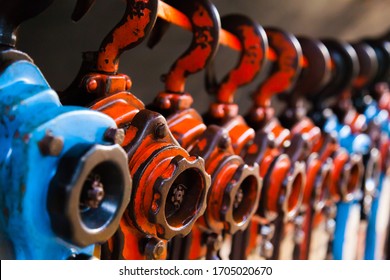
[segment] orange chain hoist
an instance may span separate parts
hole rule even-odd
[[[132,83],[128,76],[118,73],[119,57],[125,50],[132,48],[141,43],[154,25],[157,15],[159,0],[127,0],[125,14],[120,22],[105,38],[98,52],[88,52],[83,54],[83,63],[77,77],[73,83],[62,95],[63,102],[88,106],[113,118],[122,130],[122,135],[115,135],[128,155],[128,162],[134,185],[130,203],[121,221],[120,227],[117,232],[107,243],[101,246],[101,259],[165,259],[167,255],[167,241],[176,236],[188,234],[195,222],[205,211],[207,194],[210,184],[210,177],[206,172],[203,159],[197,156],[192,156],[178,144],[170,131],[166,120],[162,115],[146,109],[143,103],[129,91]]]
[[[238,88],[252,81],[263,68],[269,68],[265,64],[270,53],[268,46],[269,38],[263,28],[246,17],[233,15],[227,16],[222,27],[240,40],[242,45],[241,57],[237,66],[227,74],[219,85],[214,80],[214,75],[210,70],[208,76],[209,92],[216,95],[216,102],[212,104],[206,117],[208,122],[222,125],[227,128],[232,138],[236,153],[244,156],[244,160],[249,164],[259,163],[260,167],[260,174],[264,179],[263,190],[256,217],[252,223],[250,231],[254,231],[253,238],[257,241],[248,241],[254,244],[260,244],[260,254],[268,258],[276,258],[279,247],[283,240],[283,213],[287,212],[287,216],[294,215],[298,208],[301,200],[304,183],[303,167],[298,163],[293,169],[290,159],[273,145],[272,140],[268,139],[269,134],[258,129],[257,133],[247,125],[243,117],[238,115],[239,107],[234,102],[234,96]],[[246,258],[248,254],[242,251],[244,239],[249,239],[239,234],[234,237],[232,251],[229,257],[237,259]],[[258,235],[258,222],[263,227]],[[270,222],[278,221],[278,225],[270,225]],[[280,162],[275,165],[275,160],[278,156]],[[276,229],[275,234],[272,229]]]
[[[201,258],[212,259],[219,258],[218,251],[224,234],[233,234],[246,228],[257,207],[261,190],[261,181],[258,169],[258,165],[248,166],[241,157],[234,154],[232,143],[228,133],[224,128],[217,126],[206,126],[200,114],[191,107],[193,100],[191,95],[185,92],[185,83],[188,76],[205,68],[216,52],[219,43],[220,21],[219,16],[214,6],[207,0],[199,1],[165,1],[187,15],[191,25],[193,37],[190,47],[176,61],[165,76],[165,91],[159,93],[151,106],[152,109],[157,110],[166,116],[170,130],[181,145],[193,155],[198,155],[205,159],[206,170],[210,175],[212,181],[208,197],[206,212],[193,229],[191,233],[183,240],[177,239],[172,242],[172,259],[197,259]],[[162,29],[160,25],[160,30],[156,30],[160,35]],[[168,22],[161,22],[163,26]]]

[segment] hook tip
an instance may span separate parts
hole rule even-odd
[[[75,22],[79,21],[90,9],[92,7],[96,0],[77,0],[77,2],[71,17],[71,19]]]

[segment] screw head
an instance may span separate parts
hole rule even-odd
[[[112,128],[108,128],[105,133],[104,136],[105,140],[112,142],[112,143],[121,145],[123,143],[125,136],[125,131],[122,129]]]
[[[81,198],[80,202],[82,206],[86,206],[92,208],[98,208],[101,202],[103,201],[105,192],[104,191],[104,187],[103,183],[102,183],[99,175],[95,174],[90,174],[84,185],[81,196]]]
[[[166,249],[163,241],[155,238],[151,238],[147,243],[145,247],[145,255],[147,259],[152,260],[157,260],[161,258]]]
[[[240,187],[237,192],[234,199],[233,207],[236,209],[239,207],[243,199],[244,195],[243,191]]]
[[[167,134],[167,129],[165,124],[163,123],[158,123],[155,128],[155,137],[159,139],[160,139],[164,138]]]
[[[88,92],[91,93],[96,91],[98,87],[98,81],[97,83],[96,79],[89,79],[87,82],[87,83],[86,87]]]
[[[219,148],[224,149],[222,150],[226,150],[229,146],[231,141],[229,136],[225,134],[221,137],[221,138],[218,144]]]
[[[180,184],[179,184],[174,187],[174,189],[173,194],[171,198],[172,203],[173,203],[176,210],[180,209],[182,203],[184,198],[186,188],[184,185]]]
[[[50,131],[47,131],[46,134],[42,140],[37,143],[42,154],[42,155],[47,156],[57,156],[62,152],[64,144],[64,141],[62,137],[57,137],[53,135]]]

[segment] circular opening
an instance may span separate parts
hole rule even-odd
[[[190,223],[201,207],[201,203],[203,200],[205,194],[203,177],[196,169],[192,168],[184,171],[178,176],[171,186],[166,199],[165,210],[166,220],[171,227],[181,227]]]
[[[351,167],[349,181],[348,179],[347,190],[347,195],[352,194],[356,191],[359,185],[360,171],[358,164],[354,163],[353,163]]]
[[[233,218],[236,223],[240,224],[247,221],[254,209],[258,205],[255,205],[258,189],[258,182],[255,176],[252,175],[245,178],[237,190],[234,197],[233,206]]]
[[[291,186],[291,191],[288,198],[287,204],[287,208],[288,212],[290,212],[294,211],[299,208],[300,198],[302,193],[302,189],[303,177],[302,173],[298,173],[292,181]]]
[[[97,166],[96,165],[88,175],[83,185],[79,201],[79,214],[84,225],[90,229],[96,229],[100,228],[111,221],[115,216],[117,211],[121,204],[124,188],[124,182],[123,175],[120,168],[114,163],[110,161],[100,162]]]

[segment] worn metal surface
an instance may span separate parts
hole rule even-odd
[[[170,130],[182,146],[188,150],[193,155],[198,155],[205,159],[206,170],[211,176],[212,181],[209,193],[206,212],[190,236],[183,240],[176,240],[173,244],[171,258],[217,258],[220,247],[218,243],[222,234],[232,234],[247,227],[250,218],[255,212],[260,194],[261,184],[257,167],[252,168],[246,165],[240,157],[234,155],[231,140],[225,129],[216,126],[206,127],[200,115],[191,108],[192,98],[190,94],[185,92],[186,77],[205,68],[217,50],[220,27],[219,16],[214,6],[208,1],[196,1],[192,3],[180,4],[174,1],[169,3],[182,10],[188,17],[192,25],[193,36],[191,45],[182,56],[175,61],[169,73],[165,77],[165,92],[159,93],[155,100],[152,108],[157,108],[167,116]],[[180,255],[173,253],[179,246],[188,254]]]
[[[128,167],[134,183],[131,199],[117,233],[108,243],[103,245],[101,253],[102,259],[165,259],[167,255],[166,241],[176,236],[184,236],[188,234],[196,220],[204,213],[206,205],[206,197],[210,182],[209,176],[205,171],[203,159],[190,155],[180,147],[169,130],[166,120],[159,114],[146,109],[143,103],[129,91],[132,84],[130,78],[126,75],[118,73],[119,58],[123,51],[133,48],[147,36],[157,17],[158,1],[135,1],[129,0],[122,19],[103,41],[99,51],[84,54],[84,61],[76,80],[62,95],[64,101],[88,106],[111,117],[124,132],[122,146],[128,155]]]
[[[334,161],[335,170],[341,174],[345,175],[340,186],[333,184],[333,194],[337,188],[341,192],[340,200],[337,204],[337,208],[335,236],[333,241],[333,257],[337,259],[351,258],[355,258],[357,253],[357,242],[353,239],[358,236],[360,220],[360,187],[362,183],[364,171],[363,167],[362,156],[369,153],[370,141],[367,135],[363,134],[354,134],[351,127],[342,123],[350,108],[350,96],[348,92],[353,80],[358,73],[358,64],[356,54],[351,46],[334,40],[322,40],[329,52],[332,62],[332,77],[328,84],[315,95],[309,98],[314,100],[313,105],[317,113],[310,114],[316,124],[327,133],[334,133],[341,147],[345,148],[351,156],[351,162],[349,163],[349,156],[343,152],[335,154]],[[333,109],[324,111],[324,106],[328,106]],[[341,178],[337,175],[333,174],[334,178]]]
[[[1,136],[3,142],[1,152],[1,199],[5,215],[1,215],[1,232],[11,239],[15,250],[15,257],[19,259],[65,259],[74,252],[85,252],[92,255],[93,243],[106,241],[116,230],[121,215],[128,202],[131,189],[131,180],[125,166],[126,155],[121,151],[117,151],[115,159],[109,159],[111,144],[104,139],[104,132],[109,128],[116,127],[115,123],[104,115],[74,107],[62,107],[55,92],[50,88],[35,65],[25,61],[18,61],[7,67],[0,77],[2,117]],[[102,165],[107,165],[103,170],[94,170],[102,178],[114,171],[118,181],[108,183],[103,189],[107,193],[95,209],[80,209],[80,197],[86,178],[90,172]],[[42,143],[49,133],[62,141],[49,149],[52,153],[42,152]],[[60,166],[67,157],[72,156],[72,161],[77,172],[72,177]],[[91,216],[97,213],[103,214],[98,225]],[[61,174],[72,180],[58,184],[57,178],[62,178]],[[108,204],[112,209],[108,212],[104,209]],[[99,158],[91,159],[99,152]],[[60,191],[65,187],[67,191]],[[56,205],[55,209],[49,205]],[[74,154],[75,149],[79,152]]]
[[[305,156],[307,141],[300,137],[292,139],[289,130],[281,126],[275,115],[274,110],[271,106],[271,98],[275,95],[287,92],[294,86],[295,81],[298,77],[301,69],[302,55],[298,41],[291,34],[272,28],[266,28],[269,45],[274,54],[265,68],[266,78],[258,87],[252,97],[254,103],[252,108],[246,116],[248,123],[257,130],[256,137],[261,139],[256,140],[248,150],[245,160],[258,160],[262,176],[264,176],[264,193],[258,209],[264,208],[257,213],[265,220],[261,222],[263,227],[270,223],[275,223],[273,236],[270,240],[274,248],[272,254],[266,258],[292,258],[295,238],[299,232],[294,233],[294,222],[302,201],[304,188],[306,181],[305,166],[303,162]],[[289,148],[284,148],[284,142],[288,143]],[[268,244],[263,242],[263,246]],[[252,235],[251,239],[256,238]],[[265,248],[259,250],[265,251]]]

